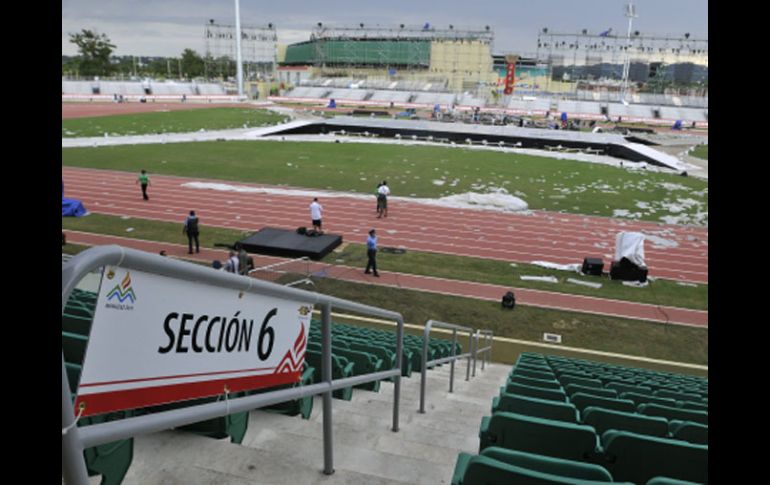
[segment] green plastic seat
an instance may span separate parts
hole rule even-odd
[[[708,426],[696,422],[676,420],[669,421],[669,431],[672,438],[682,440],[696,444],[708,445]]]
[[[625,399],[618,399],[608,398],[579,392],[570,396],[569,401],[576,406],[581,413],[582,414],[587,407],[591,406],[631,413],[636,411],[636,407],[633,401]]]
[[[570,396],[580,392],[592,395],[609,398],[617,398],[617,392],[613,389],[600,388],[583,386],[578,384],[568,384],[565,388],[565,392]]]
[[[630,384],[614,381],[606,384],[605,388],[615,390],[619,394],[626,392],[632,392],[649,395],[653,395],[652,387]]]
[[[678,406],[683,409],[687,409],[692,410],[708,412],[708,404],[697,403],[691,402],[680,402],[681,406]]]
[[[567,402],[567,395],[560,389],[548,389],[521,384],[514,382],[507,382],[506,385],[501,388],[501,393],[517,394],[525,396],[562,402]]]
[[[504,412],[496,412],[491,417],[487,416],[482,419],[480,431],[480,452],[490,446],[497,446],[531,453],[542,454],[554,457],[573,460],[583,460],[593,455],[597,448],[597,437],[593,427],[589,426]]]
[[[88,341],[88,337],[81,335],[68,332],[62,331],[62,348],[64,355],[65,362],[77,364],[83,364],[85,353]]]
[[[690,421],[708,426],[708,412],[698,411],[668,406],[664,406],[652,403],[646,403],[639,406],[637,411],[641,414],[649,416],[660,416],[670,420],[675,420]]]
[[[478,455],[459,453],[452,480],[452,485],[493,485],[526,484],[563,484],[582,485],[605,484],[612,481],[612,477],[607,470],[598,465],[528,453],[496,447],[491,447],[484,450]]]
[[[708,447],[704,445],[697,445],[678,440],[655,437],[622,431],[610,430],[601,435],[605,459],[605,466],[616,480],[630,481],[638,484],[647,483],[650,479],[661,476],[701,483],[708,483]]]
[[[608,430],[613,429],[666,438],[669,432],[668,422],[665,418],[659,417],[644,416],[636,413],[631,413],[589,406],[582,413],[582,423],[593,426],[599,436]]]
[[[703,485],[698,483],[689,481],[681,480],[674,479],[666,477],[656,477],[649,480],[645,485]]]
[[[352,376],[354,367],[354,363],[348,363],[346,359],[332,355],[332,375],[333,379],[339,379]],[[313,383],[317,383],[322,381],[322,353],[313,351],[308,348],[305,353],[305,357],[308,365],[320,371],[314,373],[313,379]],[[334,398],[350,401],[352,398],[353,386],[336,390],[332,394]]]
[[[88,317],[84,316],[67,313],[62,313],[62,331],[85,336],[90,335],[92,317]]]
[[[701,403],[702,397],[698,394],[690,393],[674,391],[666,389],[662,389],[657,391],[652,394],[657,397],[669,398],[674,399],[678,401],[683,401],[697,403]]]
[[[633,392],[622,392],[619,397],[622,399],[628,399],[633,401],[638,406],[642,404],[648,403],[652,403],[661,405],[675,407],[677,402],[674,399],[657,397],[650,395]]]
[[[561,390],[562,388],[561,384],[557,380],[553,379],[549,380],[543,379],[539,379],[527,377],[520,375],[513,375],[508,378],[507,382],[510,382],[548,389]]]
[[[602,381],[598,379],[589,378],[576,376],[567,374],[563,374],[558,377],[559,382],[564,386],[571,384],[576,384],[588,387],[602,388]]]
[[[533,378],[548,380],[551,380],[555,378],[555,375],[551,372],[546,372],[537,370],[533,370],[523,367],[517,367],[512,370],[511,375],[518,375],[526,377]]]
[[[334,355],[342,356],[355,364],[353,375],[361,375],[382,371],[382,360],[372,354],[348,349],[333,348]],[[376,392],[379,392],[380,386],[380,381],[375,381],[355,386],[355,388],[359,388]]]
[[[102,475],[101,485],[119,485],[123,480],[133,460],[133,452],[134,438],[129,438],[88,448],[83,451],[89,476]],[[130,411],[121,411],[107,414],[81,418],[78,422],[79,427],[127,418],[134,414]]]
[[[530,416],[556,420],[574,423],[578,423],[578,415],[577,410],[572,404],[550,400],[541,399],[514,394],[504,393],[493,398],[492,409],[492,413],[499,412],[510,412]]]

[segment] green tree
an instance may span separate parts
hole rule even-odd
[[[186,49],[182,52],[181,61],[183,75],[188,78],[200,77],[204,75],[204,60],[197,52],[191,49]]]
[[[74,34],[70,34],[70,42],[74,43],[78,48],[80,54],[77,59],[77,64],[80,75],[88,76],[103,75],[107,75],[111,72],[112,68],[110,61],[110,55],[116,47],[105,34],[101,34],[84,28],[80,33]]]

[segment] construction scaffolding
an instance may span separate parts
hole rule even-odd
[[[274,24],[269,24],[265,27],[255,27],[241,26],[241,47],[245,79],[252,80],[269,78],[274,75],[277,61],[277,33]],[[204,29],[205,51],[206,57],[210,59],[220,59],[224,58],[234,61],[236,57],[236,48],[235,27],[231,25],[216,24],[211,19]]]
[[[681,36],[671,35],[646,35],[634,30],[630,37],[614,34],[611,29],[600,33],[591,33],[584,29],[578,33],[565,33],[551,32],[545,27],[539,32],[537,42],[537,58],[546,62],[551,70],[555,81],[597,80],[614,81],[622,81],[624,64],[628,58],[630,81],[642,82],[659,75],[666,66],[684,66],[673,73],[677,80],[683,82],[697,82],[708,67],[708,39],[692,38],[688,32]]]

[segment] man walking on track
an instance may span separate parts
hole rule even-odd
[[[379,277],[376,264],[377,243],[377,239],[374,228],[369,231],[369,236],[367,239],[367,252],[368,262],[364,273],[367,274],[373,273],[374,277]]]
[[[318,233],[322,235],[322,206],[318,202],[318,198],[314,198],[313,202],[310,204],[311,218],[314,230]]]
[[[390,191],[386,181],[384,180],[378,189],[378,218],[383,217],[381,216],[387,217],[388,210],[387,209],[387,197],[390,195]]]
[[[146,170],[143,169],[137,180],[137,183],[140,183],[144,200],[149,200],[147,193],[147,188],[150,183],[148,175],[146,174]]]
[[[195,211],[191,210],[185,222],[183,229],[183,234],[186,234],[188,238],[188,254],[193,254],[193,239],[195,243],[195,252],[199,254],[199,220],[195,213]]]

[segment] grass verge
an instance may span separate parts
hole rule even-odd
[[[219,108],[195,109],[187,110],[79,118],[62,120],[62,137],[93,137],[107,134],[111,136],[193,132],[201,130],[215,130],[257,127],[286,121],[287,117],[266,110],[223,107]]]

